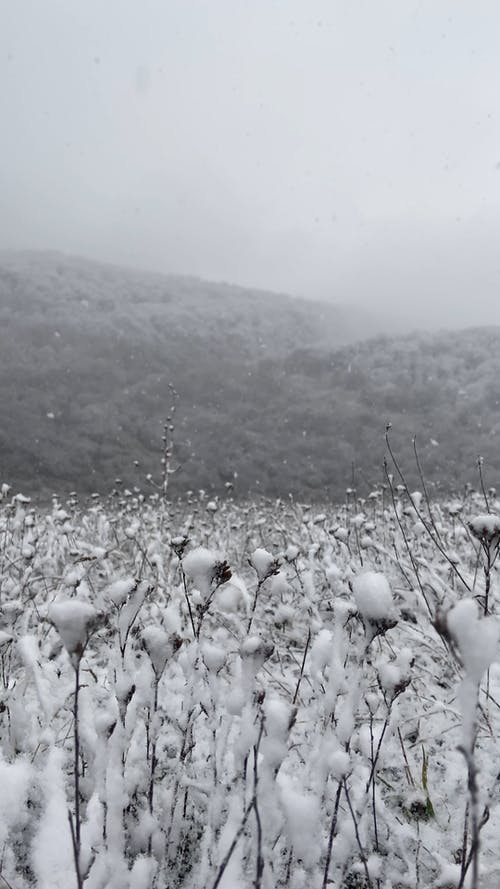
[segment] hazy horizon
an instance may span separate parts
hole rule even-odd
[[[3,199],[0,248],[51,250],[140,269],[186,275],[360,307],[435,326],[500,323],[500,260],[496,243],[500,220],[500,115],[496,112],[500,78],[494,24],[500,24],[500,8],[485,1],[481,17],[470,7],[447,0],[437,8],[430,2],[364,4],[360,2],[254,2],[251,7],[238,0],[144,2],[139,6],[127,0],[68,4],[60,0],[21,0],[4,8],[0,60],[0,103],[5,121],[0,182]]]

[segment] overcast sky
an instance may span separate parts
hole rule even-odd
[[[204,0],[0,0],[0,247],[48,248],[156,270],[191,274],[342,302],[389,306],[398,314],[426,315],[441,323],[500,323],[500,3],[479,0]]]

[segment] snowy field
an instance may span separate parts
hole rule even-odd
[[[42,513],[23,497],[5,494],[0,509],[0,870],[0,887],[15,889],[178,889],[276,889],[419,889],[500,886],[500,701],[497,554],[500,539],[499,502],[468,492],[462,499],[429,507],[424,497],[399,491],[375,491],[363,502],[350,496],[344,506],[323,511],[290,502],[240,504],[199,500],[181,506],[139,502],[131,496],[81,507],[75,498]]]

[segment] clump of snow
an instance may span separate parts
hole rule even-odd
[[[247,609],[250,601],[246,585],[244,581],[240,576],[233,573],[230,580],[218,592],[218,609],[230,613],[236,613],[241,608]]]
[[[96,627],[98,622],[98,615],[95,609],[89,603],[72,599],[58,601],[49,608],[49,619],[56,629],[71,659],[73,666],[77,666],[83,654],[89,637]]]
[[[462,731],[465,749],[469,755],[473,753],[479,686],[483,675],[493,661],[499,657],[498,644],[500,636],[500,624],[495,617],[479,618],[477,602],[469,598],[461,601],[450,610],[446,617],[447,630],[457,649],[465,671],[465,675],[459,689],[459,697],[462,714]]]
[[[129,539],[134,539],[140,531],[140,524],[138,520],[134,520],[126,528],[125,526],[124,532],[125,536]]]
[[[318,799],[298,786],[289,776],[278,775],[278,784],[280,791],[281,802],[285,813],[288,832],[294,851],[298,858],[302,859],[306,866],[312,866],[320,852],[320,845],[311,841],[317,834],[320,813]]]
[[[373,853],[367,858],[367,867],[371,880],[378,880],[382,877],[383,863],[383,857],[377,854]]]
[[[274,650],[274,645],[257,636],[250,636],[245,639],[240,648],[240,655],[243,661],[251,664],[255,673],[272,654]]]
[[[270,589],[271,594],[278,597],[284,594],[289,591],[290,587],[288,581],[287,575],[284,571],[280,571],[274,575],[271,582]]]
[[[225,663],[227,659],[226,651],[221,647],[206,641],[202,645],[202,657],[207,669],[211,672],[217,673]]]
[[[378,676],[381,687],[387,692],[392,695],[399,693],[408,685],[411,677],[411,667],[413,663],[413,654],[410,649],[405,647],[394,660],[381,665],[379,669]]]
[[[384,574],[370,570],[358,575],[353,582],[353,590],[355,602],[362,617],[370,622],[384,621],[394,616],[394,606],[392,594],[388,581]]]
[[[366,517],[364,513],[359,513],[351,518],[350,523],[352,526],[358,529],[362,527],[366,521]]]
[[[310,652],[310,666],[312,675],[319,678],[325,668],[331,662],[333,651],[333,637],[330,631],[324,628],[316,636],[312,644]]]
[[[274,623],[278,626],[287,624],[289,625],[293,624],[295,616],[295,608],[290,604],[281,603],[276,608],[274,616]]]
[[[349,772],[350,768],[350,756],[346,751],[339,750],[335,751],[329,756],[328,761],[329,768],[332,775],[336,780],[341,781],[344,779]]]
[[[13,763],[6,762],[2,753],[0,753],[0,778],[2,790],[0,797],[0,842],[3,848],[7,841],[10,832],[16,825],[24,823],[28,820],[27,802],[34,779],[32,768],[26,760],[20,758]]]
[[[287,753],[287,741],[291,724],[293,719],[290,705],[277,697],[271,696],[264,701],[265,724],[265,735],[262,740],[261,752],[267,765],[274,773],[278,771]]]
[[[483,514],[475,517],[469,521],[468,526],[473,535],[482,542],[489,544],[497,544],[500,540],[500,516],[492,514]]]
[[[288,562],[292,562],[296,560],[300,552],[299,547],[290,543],[285,552],[285,558]]]
[[[213,580],[216,572],[217,563],[222,559],[213,551],[204,547],[197,547],[185,556],[183,560],[183,565],[186,575],[190,577],[202,595],[208,595]]]
[[[500,625],[497,619],[491,616],[479,619],[478,606],[474,599],[466,598],[455,605],[447,614],[447,626],[450,634],[457,647],[467,675],[473,681],[479,683],[485,671],[498,656],[498,644],[500,636]]]
[[[105,591],[105,595],[118,607],[122,605],[136,586],[138,582],[132,577],[126,577],[128,578],[119,579],[110,584]]]
[[[153,880],[157,867],[157,863],[153,858],[139,857],[134,862],[130,875],[130,889],[148,889],[153,884]]]
[[[36,885],[43,889],[68,889],[68,875],[72,873],[73,865],[71,847],[70,829],[68,824],[63,834],[62,826],[67,824],[68,807],[64,783],[64,759],[62,750],[51,749],[41,777],[44,802],[43,816],[39,823],[39,828],[32,845],[32,861],[36,879]]]
[[[263,548],[258,548],[250,555],[250,563],[255,570],[257,574],[259,581],[263,581],[269,576],[277,572],[278,568],[275,557]]]
[[[416,510],[420,510],[421,505],[423,497],[422,493],[419,491],[415,491],[409,495],[411,501]]]
[[[169,636],[161,627],[153,626],[148,626],[142,632],[142,641],[145,649],[150,659],[156,678],[160,678],[165,668],[167,662],[179,648],[181,644],[181,640],[175,636]]]
[[[459,885],[461,880],[462,872],[461,866],[458,864],[442,864],[438,885],[441,889],[456,889]]]

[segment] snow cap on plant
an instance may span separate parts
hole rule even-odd
[[[436,629],[450,642],[455,653],[463,666],[465,675],[459,687],[459,698],[462,714],[462,731],[465,756],[471,756],[474,748],[474,743],[479,686],[484,673],[499,656],[498,646],[500,635],[500,624],[494,616],[480,618],[478,604],[474,599],[466,598],[459,602],[444,615],[439,613],[435,622]]]
[[[227,653],[225,649],[220,646],[204,641],[201,650],[203,660],[206,667],[209,672],[216,673],[221,669],[226,662],[227,658]]]
[[[498,644],[500,636],[500,623],[493,616],[480,618],[478,604],[474,599],[466,598],[456,604],[446,615],[446,629],[465,670],[467,677],[478,684],[489,665],[499,657]]]
[[[383,634],[389,629],[395,626],[397,622],[392,594],[387,578],[383,573],[367,570],[356,576],[353,581],[352,585],[355,602],[364,624],[367,636],[371,639],[378,635]]]
[[[249,636],[243,642],[240,649],[240,655],[243,662],[250,663],[256,672],[273,653],[275,647],[271,642],[267,642],[258,636]]]
[[[500,543],[500,516],[493,514],[483,514],[475,517],[469,521],[468,526],[473,536],[477,538],[485,548],[492,548],[496,546]]]
[[[407,688],[411,680],[411,668],[414,662],[413,654],[409,648],[404,647],[394,660],[381,664],[378,673],[378,679],[380,687],[394,700],[397,697]]]
[[[182,644],[182,639],[175,635],[169,635],[163,628],[156,626],[148,626],[142,632],[142,643],[150,659],[156,679],[160,678],[165,668],[167,661],[171,659],[178,650]]]
[[[106,596],[117,608],[124,604],[132,592],[137,586],[137,580],[131,576],[130,577],[120,578],[114,581],[106,588],[105,593]]]
[[[288,739],[290,731],[295,723],[298,709],[275,695],[266,696],[263,706],[263,710],[265,718],[265,732],[260,749],[266,765],[276,777],[280,767],[288,752]]]
[[[90,636],[98,626],[99,616],[95,609],[89,603],[79,601],[75,599],[61,600],[51,605],[48,616],[50,621],[56,629],[71,660],[73,667],[77,667],[82,657]]]
[[[182,559],[185,549],[189,542],[189,538],[184,535],[179,535],[171,539],[170,543],[172,548],[179,559]]]
[[[183,560],[184,571],[193,581],[195,585],[202,595],[207,596],[214,581],[218,585],[228,581],[231,577],[231,571],[228,563],[221,558],[218,554],[213,551],[203,547],[197,547],[189,553]]]
[[[259,582],[263,581],[267,578],[279,572],[279,559],[275,557],[263,548],[257,548],[252,553],[249,560],[251,566],[253,567],[257,574]]]
[[[287,562],[291,562],[295,561],[298,557],[300,553],[299,547],[294,544],[289,544],[284,554],[284,557]]]

